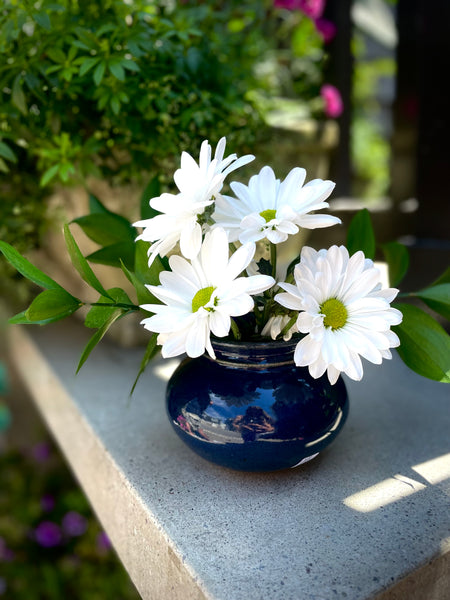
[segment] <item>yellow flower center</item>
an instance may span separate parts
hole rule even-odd
[[[272,209],[266,209],[259,213],[261,217],[262,216],[265,220],[267,224],[268,223],[276,217],[276,210]]]
[[[192,300],[192,311],[193,313],[197,312],[200,308],[205,306],[210,300],[213,293],[216,288],[214,286],[210,286],[201,289],[197,291]],[[211,310],[210,308],[205,310]]]
[[[334,330],[342,327],[346,324],[348,315],[347,309],[341,301],[334,298],[332,298],[325,301],[320,307],[320,313],[325,316],[323,323],[325,327],[328,327]]]

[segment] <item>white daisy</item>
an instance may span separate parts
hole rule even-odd
[[[161,286],[147,286],[151,293],[165,304],[143,304],[143,309],[155,314],[141,322],[147,330],[159,333],[158,342],[162,347],[162,357],[171,357],[186,353],[191,357],[197,357],[207,351],[211,357],[216,358],[209,338],[211,333],[221,338],[228,334],[231,326],[231,317],[247,314],[253,309],[254,302],[250,295],[263,292],[275,283],[272,277],[264,275],[240,276],[252,259],[255,251],[255,245],[251,243],[243,245],[229,257],[229,248],[226,232],[222,229],[218,228],[207,233],[198,256],[191,261],[175,255],[168,258],[171,270],[160,273]]]
[[[213,160],[211,158],[212,148],[206,139],[202,144],[199,159],[199,165],[186,151],[181,154],[181,167],[174,173],[174,181],[180,193],[176,194],[165,193],[150,200],[150,206],[161,213],[153,218],[139,221],[132,225],[145,228],[137,238],[152,243],[149,249],[149,266],[157,255],[166,256],[175,246],[179,241],[181,253],[187,258],[193,258],[197,255],[200,248],[202,237],[202,229],[198,217],[202,215],[207,207],[212,204],[222,188],[225,178],[229,173],[254,159],[254,155],[248,155],[238,158],[235,153],[223,159],[227,139],[224,137],[219,140]]]
[[[280,283],[285,292],[277,294],[274,298],[284,307],[300,311],[297,321],[298,330],[306,335],[297,345],[294,357],[297,366],[308,366],[310,374],[316,379],[326,372],[330,381],[333,385],[342,371],[352,379],[360,380],[364,374],[360,356],[376,364],[392,357],[389,348],[397,347],[400,343],[396,334],[390,330],[390,326],[399,324],[403,318],[401,312],[389,306],[399,291],[393,288],[381,289],[380,272],[373,265],[372,261],[359,252],[350,257],[345,247],[332,246],[329,250],[316,251],[308,247],[303,247],[300,263],[295,267],[294,274],[296,285]]]
[[[304,185],[306,174],[305,168],[293,168],[283,182],[277,179],[271,167],[265,165],[258,175],[251,176],[248,186],[238,182],[232,182],[230,186],[237,198],[227,196],[217,197],[213,220],[227,231],[230,242],[239,241],[243,243],[250,241],[256,242],[265,238],[275,244],[286,241],[289,235],[297,233],[300,227],[310,229],[327,227],[342,222],[338,218],[330,215],[307,214],[330,206],[325,202],[336,184],[327,180],[315,179]]]

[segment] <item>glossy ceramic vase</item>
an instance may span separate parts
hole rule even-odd
[[[343,426],[348,413],[348,397],[344,382],[340,377],[335,385],[330,384],[326,376],[313,380],[306,368],[296,367],[293,360],[296,341],[276,341],[255,343],[215,341],[213,345],[216,355],[216,361],[206,356],[183,360],[168,382],[166,397],[168,415],[177,434],[190,448],[205,459],[222,466],[243,471],[272,471],[295,467],[313,458],[334,440]]]

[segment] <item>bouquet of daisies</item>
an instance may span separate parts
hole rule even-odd
[[[252,161],[254,156],[225,155],[226,140],[222,137],[214,152],[207,140],[202,143],[198,162],[186,152],[182,152],[180,168],[173,174],[177,193],[164,192],[145,199],[142,219],[128,226],[122,244],[112,244],[87,257],[82,255],[69,229],[65,227],[66,242],[73,264],[80,274],[101,295],[86,317],[86,325],[98,328],[82,355],[79,367],[113,322],[131,312],[143,311],[142,325],[152,333],[139,373],[160,348],[163,358],[184,355],[198,357],[206,352],[214,360],[213,339],[229,337],[238,340],[269,340],[297,338],[294,360],[296,365],[308,368],[313,378],[326,374],[333,384],[342,372],[356,381],[363,377],[362,358],[376,364],[391,357],[391,348],[399,348],[400,355],[410,367],[424,376],[449,382],[450,352],[449,337],[444,328],[427,312],[410,303],[391,305],[399,291],[393,287],[382,287],[380,270],[374,265],[375,243],[367,209],[355,217],[348,231],[346,244],[318,250],[304,246],[296,257],[287,263],[277,259],[279,248],[302,229],[326,228],[341,223],[337,217],[325,213],[334,182],[320,179],[307,180],[304,168],[294,168],[283,181],[278,180],[271,167],[265,166],[245,184],[232,180],[225,194],[225,180],[238,169]],[[12,318],[13,323],[45,323],[67,316],[84,304],[35,267],[4,242],[0,242],[0,250],[21,273],[45,289],[26,310]],[[124,291],[118,288],[105,291],[88,262],[112,263],[112,256],[136,289],[137,302],[132,302]],[[449,318],[450,276],[448,272],[431,286],[414,294],[440,315]],[[95,198],[91,198],[91,217],[74,220],[94,239],[100,239],[99,232],[115,222],[123,224],[124,218],[109,212]],[[400,280],[407,268],[407,249],[394,242],[382,246],[393,279]],[[129,258],[132,244],[135,258]]]

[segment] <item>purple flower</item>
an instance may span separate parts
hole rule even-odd
[[[45,494],[41,499],[40,501],[41,507],[44,512],[49,512],[53,509],[55,505],[55,501],[54,497],[49,494]]]
[[[337,118],[342,114],[343,110],[343,104],[341,96],[338,90],[335,86],[328,84],[324,84],[321,89],[320,94],[324,101],[325,105],[325,113],[327,117],[332,118]]]
[[[62,526],[63,530],[68,536],[72,537],[76,537],[80,536],[84,534],[87,528],[87,521],[85,517],[75,511],[70,511],[65,514],[62,520]]]
[[[9,548],[8,547],[4,539],[0,537],[0,562],[10,562],[14,559],[15,555],[13,551]]]
[[[34,538],[37,543],[41,546],[47,548],[58,546],[62,540],[62,533],[60,527],[56,523],[49,521],[41,521],[36,528],[34,534]]]
[[[107,532],[102,531],[98,534],[97,539],[97,548],[100,553],[105,553],[109,551],[110,550],[112,546],[109,538],[106,533]]]
[[[315,21],[315,26],[317,31],[321,36],[326,44],[330,42],[336,34],[336,29],[337,31],[336,25],[332,22],[324,18],[320,18]]]
[[[43,463],[47,461],[50,457],[51,453],[51,448],[49,443],[44,441],[39,443],[35,444],[31,450],[32,456],[36,462]]]

